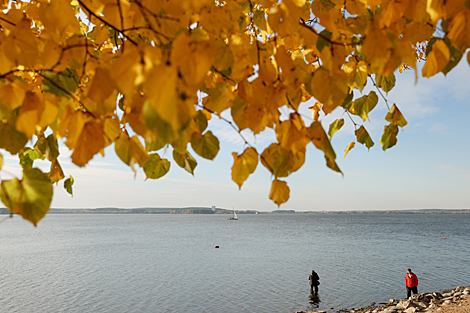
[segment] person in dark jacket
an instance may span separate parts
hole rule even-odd
[[[320,285],[319,278],[318,274],[313,270],[309,276],[310,292],[313,293],[313,288],[315,288],[315,293],[318,293],[318,286]]]
[[[407,291],[407,297],[408,299],[411,295],[411,292],[413,292],[413,294],[417,294],[418,292],[417,285],[418,287],[418,279],[416,275],[410,270],[412,269],[407,269],[407,273],[405,277],[405,283]]]

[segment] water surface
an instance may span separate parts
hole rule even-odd
[[[405,297],[404,276],[410,266],[419,277],[419,292],[449,289],[459,285],[470,286],[469,231],[470,215],[438,214],[277,214],[239,215],[239,221],[229,221],[226,215],[54,215],[50,214],[35,228],[17,216],[0,224],[0,306],[3,312],[250,312],[291,312],[316,308],[329,311],[368,305],[372,302],[387,302],[391,298]],[[321,282],[318,299],[311,299],[307,278],[312,268],[318,272]]]

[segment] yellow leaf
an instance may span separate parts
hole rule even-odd
[[[46,215],[49,210],[52,199],[53,189],[51,182],[48,177],[37,168],[25,168],[23,171],[23,179],[19,180],[15,178],[11,180],[3,180],[0,185],[0,198],[10,212],[21,215],[25,219],[36,225]]]
[[[392,43],[380,26],[380,18],[374,18],[369,21],[369,24],[365,32],[366,36],[364,42],[360,52],[367,56],[367,60],[374,66],[380,67],[387,62],[389,53],[388,53],[393,47]]]
[[[319,113],[321,110],[321,104],[318,100],[313,106],[309,107],[312,113],[312,117],[314,121],[318,121],[319,117]]]
[[[378,97],[375,91],[371,91],[368,95],[364,95],[363,97],[356,99],[353,103],[352,107],[349,109],[351,113],[360,116],[365,122],[368,118],[368,114],[374,109],[378,102]]]
[[[312,142],[316,148],[323,151],[325,156],[327,166],[337,172],[342,173],[335,161],[336,159],[336,155],[332,147],[327,135],[324,130],[320,122],[313,122],[309,128],[307,128],[308,133]]]
[[[13,110],[22,105],[24,101],[26,91],[22,84],[21,84],[16,81],[10,82],[12,83],[2,85],[0,88],[0,102],[4,104],[11,110]]]
[[[410,42],[413,45],[425,41],[431,37],[434,31],[433,27],[427,23],[419,23],[414,21],[409,23],[405,26],[405,30],[403,32],[403,40]]]
[[[121,132],[120,127],[119,121],[115,118],[107,118],[104,120],[103,127],[104,134],[105,140],[105,146],[109,146],[112,143],[119,137]]]
[[[39,51],[38,48],[38,39],[33,33],[31,27],[31,22],[29,19],[23,18],[16,26],[15,30],[5,39],[3,45],[9,49],[4,49],[5,56],[9,59],[9,61],[16,65],[21,65],[27,67],[34,67],[38,60]]]
[[[0,121],[0,148],[4,149],[12,154],[16,154],[27,144],[28,140],[24,133],[18,131],[15,126],[16,122],[16,117],[13,116],[10,120],[6,121]]]
[[[268,18],[268,22],[270,26],[276,32],[283,37],[296,32],[299,27],[299,23],[301,12],[299,8],[290,0],[285,0],[275,6],[270,8],[267,12]]]
[[[175,40],[172,45],[171,63],[178,68],[186,84],[195,92],[201,87],[203,81],[214,61],[215,55],[214,49],[210,42],[205,40],[199,42],[194,40],[189,36],[187,36],[182,32]]]
[[[429,14],[426,12],[427,0],[417,0],[415,1],[407,1],[407,6],[405,10],[404,15],[408,20],[415,21],[419,23],[426,23],[430,18]]]
[[[192,96],[183,90],[179,90],[177,87],[178,77],[178,70],[173,66],[164,64],[159,66],[152,70],[146,81],[145,91],[149,99],[153,108],[160,118],[172,126],[174,131],[179,131],[190,119],[195,113],[194,104],[196,101],[192,102]]]
[[[73,149],[75,147],[83,129],[85,124],[93,118],[80,111],[76,111],[75,113],[70,116],[67,116],[64,120],[63,124],[61,124],[61,128],[65,128],[67,131],[67,140],[64,142],[69,149]],[[65,114],[68,115],[67,110],[66,110]],[[65,129],[62,134],[65,135]]]
[[[92,100],[100,104],[101,104],[111,95],[115,88],[115,84],[111,77],[110,72],[104,68],[100,67],[95,70],[95,74],[92,81],[91,86],[88,92],[87,96]]]
[[[238,85],[238,94],[242,99],[247,101],[242,108],[243,111],[238,111],[244,121],[240,124],[244,124],[252,130],[256,134],[257,134],[264,130],[270,121],[268,118],[266,103],[266,98],[267,94],[265,92],[261,92],[264,86],[260,79],[256,79],[250,83],[246,81],[244,81]],[[238,126],[238,121],[236,121]]]
[[[392,0],[388,2],[388,5],[385,10],[381,15],[381,19],[380,20],[381,26],[389,27],[392,23],[395,23],[402,18],[405,9],[406,1]]]
[[[468,8],[467,10],[463,10],[455,16],[452,20],[450,24],[450,29],[448,35],[448,37],[451,41],[454,46],[461,51],[465,51],[470,45],[470,14]]]
[[[385,118],[385,120],[391,123],[392,124],[399,125],[397,126],[403,127],[408,124],[407,123],[407,122],[402,114],[396,105],[394,104],[387,114]]]
[[[173,158],[178,165],[185,170],[194,176],[194,170],[197,166],[197,162],[192,155],[188,152],[187,151],[183,154],[180,153],[175,150],[173,150]]]
[[[4,161],[3,160],[3,156],[4,155],[0,154],[0,171],[2,169]]]
[[[269,198],[275,203],[279,206],[284,203],[288,201],[290,193],[290,190],[285,181],[281,181],[276,179],[272,183],[271,189],[269,194]]]
[[[279,123],[276,128],[276,135],[277,139],[280,144],[284,149],[292,151],[293,154],[295,154],[299,151],[305,152],[306,146],[310,141],[307,137],[303,121],[298,113],[291,113],[290,118],[287,120]]]
[[[39,16],[43,24],[48,31],[54,33],[59,36],[63,40],[67,38],[80,31],[80,27],[77,19],[75,15],[75,11],[70,4],[70,1],[52,1],[49,3],[41,3],[41,6],[39,8]]]
[[[234,158],[234,163],[232,167],[232,180],[241,188],[244,182],[248,177],[248,176],[254,172],[257,166],[258,162],[258,154],[255,148],[249,147],[240,155],[234,152],[231,154]]]
[[[36,130],[36,126],[38,125],[39,121],[40,115],[44,109],[44,105],[36,94],[29,91],[26,95],[23,105],[20,110],[20,113],[17,120],[16,125],[17,130],[24,133],[29,139],[31,139]]]
[[[213,45],[214,45],[215,51],[215,57],[214,62],[213,64],[215,69],[220,72],[231,68],[233,64],[234,60],[234,57],[232,52],[229,46],[224,43],[224,41],[220,40],[216,40]]]
[[[363,15],[367,7],[366,7],[364,3],[358,0],[346,0],[345,3],[346,10],[351,14],[354,15]]]
[[[328,134],[330,140],[331,140],[333,136],[337,131],[341,129],[344,124],[344,119],[340,118],[342,119],[337,119],[333,122],[330,124]]]
[[[448,47],[442,39],[439,39],[433,44],[431,52],[427,56],[426,62],[422,69],[422,75],[428,78],[438,73],[443,70],[448,63],[450,58],[450,51]]]
[[[229,108],[231,104],[228,100],[232,100],[233,95],[233,87],[229,85],[228,87],[226,83],[220,82],[216,84],[215,88],[209,89],[206,91],[209,96],[204,99],[204,107],[208,109],[213,112],[220,113]]]
[[[117,156],[136,173],[133,165],[137,164],[141,167],[144,167],[148,159],[148,155],[144,148],[136,135],[131,138],[126,133],[122,133],[120,137],[115,141],[115,151]]]
[[[347,79],[347,75],[342,71],[333,73],[331,74],[321,68],[315,72],[311,82],[311,88],[313,96],[319,101],[323,104],[323,111],[327,114],[331,113],[335,108],[341,105],[343,101],[346,97],[348,93]]]
[[[51,168],[48,176],[49,178],[52,182],[58,182],[64,178],[65,176],[61,167],[57,159],[54,159],[51,163]]]
[[[346,157],[350,150],[351,151],[355,146],[355,141],[353,140],[347,147],[344,151],[345,151],[344,158],[345,160],[346,158]]]
[[[92,120],[84,125],[80,133],[78,138],[73,152],[71,156],[72,162],[78,166],[82,167],[86,165],[88,161],[92,159],[94,155],[100,152],[105,146],[105,142],[103,130],[103,124],[99,121]]]
[[[359,143],[366,145],[366,146],[369,150],[374,144],[373,140],[372,139],[367,131],[364,127],[365,126],[361,126],[360,128],[355,131],[356,138]]]
[[[356,62],[355,58],[351,58],[343,67],[344,71],[348,76],[348,85],[352,88],[356,88],[362,91],[365,86],[367,82],[368,73],[367,64],[361,60]]]
[[[287,177],[292,173],[296,171],[304,164],[305,160],[305,154],[300,151],[294,155],[292,152],[281,147],[281,145],[277,143],[273,143],[264,150],[260,157],[262,164],[276,177]]]

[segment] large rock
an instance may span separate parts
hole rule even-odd
[[[448,296],[450,297],[445,297],[441,299],[439,299],[443,302],[450,300],[451,300],[455,297],[451,296]]]
[[[421,309],[426,309],[428,306],[426,302],[416,302],[412,304],[416,305],[415,306]]]
[[[455,288],[456,291],[461,291],[465,290],[465,287],[461,286],[457,286],[459,287]]]
[[[433,305],[438,305],[442,303],[443,302],[438,299],[432,299],[430,302],[431,305],[435,304]]]
[[[444,297],[443,296],[443,295],[438,292],[434,292],[431,294],[439,299]]]

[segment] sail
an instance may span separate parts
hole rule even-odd
[[[234,217],[234,219],[237,219],[238,218],[236,213],[234,212],[233,211]]]

